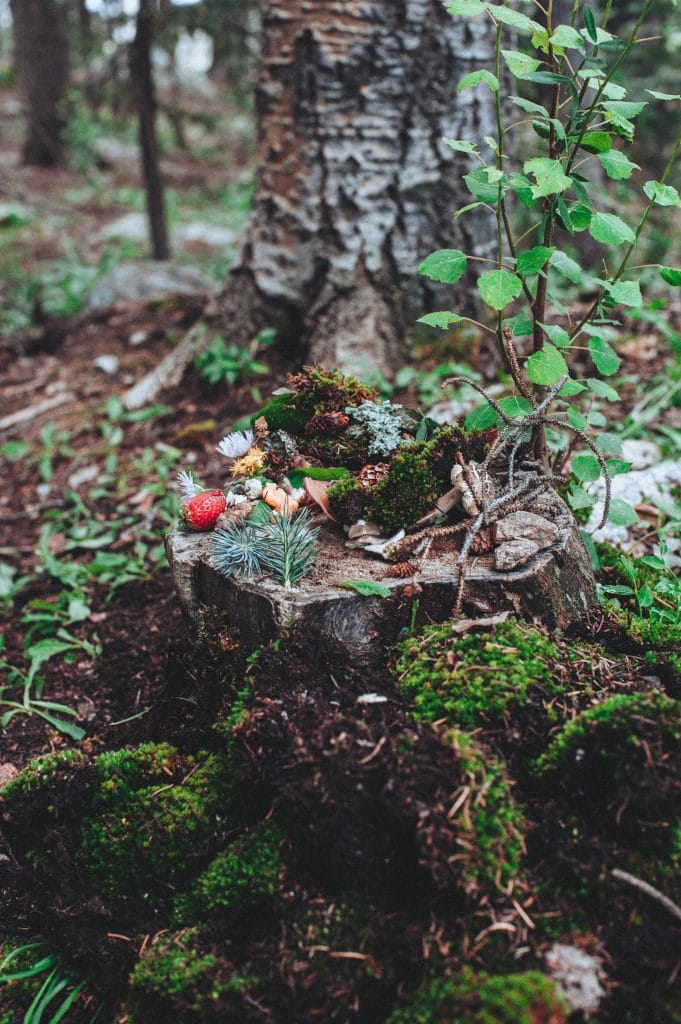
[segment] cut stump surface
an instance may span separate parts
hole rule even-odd
[[[276,636],[283,625],[302,620],[340,644],[356,664],[377,663],[405,626],[443,621],[452,616],[459,580],[458,549],[455,543],[433,544],[428,558],[416,562],[419,572],[408,578],[388,578],[389,563],[345,547],[343,535],[331,524],[323,523],[320,532],[321,554],[313,570],[295,590],[287,590],[267,577],[250,580],[226,577],[216,570],[211,558],[212,535],[171,532],[166,539],[166,549],[179,599],[191,626],[197,628],[204,608],[212,606],[224,612],[228,624],[238,629],[243,647],[251,650]],[[525,563],[509,571],[496,570],[494,553],[471,558],[467,569],[462,612],[474,618],[507,610],[524,618],[543,622],[549,629],[566,631],[574,627],[597,602],[593,571],[574,518],[560,499],[552,495],[541,512],[557,526],[558,540],[532,555]],[[358,580],[382,581],[391,591],[391,597],[362,596],[340,584]]]

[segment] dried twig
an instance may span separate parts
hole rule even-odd
[[[681,907],[660,891],[649,883],[621,869],[616,868],[612,870],[612,876],[643,893],[656,902],[678,921],[681,922]]]

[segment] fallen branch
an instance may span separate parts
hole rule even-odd
[[[34,419],[51,410],[59,406],[75,400],[75,395],[70,392],[63,392],[38,404],[26,407],[0,419],[0,431],[4,431],[27,421]]]
[[[681,907],[649,883],[620,869],[616,868],[612,870],[612,876],[630,886],[645,894],[656,902],[678,921],[681,922]]]
[[[209,303],[205,308],[197,321],[188,331],[178,345],[155,367],[143,377],[122,396],[122,403],[126,409],[131,410],[140,408],[153,402],[163,389],[173,387],[180,383],[187,367],[199,350],[209,340],[205,336],[204,328],[208,320],[217,313],[216,307]]]

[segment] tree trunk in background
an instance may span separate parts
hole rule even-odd
[[[152,246],[152,257],[157,260],[169,259],[170,253],[165,212],[164,187],[160,169],[156,131],[156,104],[151,57],[154,23],[153,0],[140,0],[136,23],[136,35],[130,46],[129,61],[138,114],[140,147]]]
[[[63,7],[54,0],[10,0],[13,23],[14,55],[17,77],[26,102],[27,132],[22,154],[23,163],[34,165],[51,166],[63,163],[65,153],[62,135],[64,126],[62,107],[68,84],[68,42]]]
[[[458,292],[418,276],[417,265],[433,248],[453,247],[488,256],[494,247],[494,223],[486,213],[474,212],[453,223],[452,213],[470,198],[460,177],[472,165],[440,143],[441,136],[480,138],[495,132],[493,94],[480,87],[457,95],[457,83],[465,73],[493,59],[495,30],[491,22],[451,19],[437,0],[266,0],[263,11],[264,43],[263,64],[257,95],[259,163],[255,198],[245,244],[222,296],[222,326],[232,340],[247,341],[262,326],[275,326],[286,344],[299,346],[315,361],[344,368],[388,370],[395,367],[417,316],[439,308],[476,309],[470,279],[459,282]]]

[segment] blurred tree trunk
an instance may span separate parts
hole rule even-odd
[[[68,85],[69,69],[68,41],[63,6],[55,0],[10,0],[13,23],[14,57],[17,77],[26,102],[27,132],[22,153],[23,162],[27,164],[49,166],[62,163],[65,155],[63,138],[64,120],[62,106]]]
[[[170,254],[165,209],[164,186],[160,168],[156,130],[156,103],[151,56],[154,28],[154,0],[140,0],[136,23],[136,36],[130,45],[129,62],[138,113],[140,147],[152,246],[152,257],[157,260],[169,259]]]
[[[494,104],[489,89],[471,89],[457,96],[457,83],[464,74],[494,59],[493,22],[451,19],[438,0],[326,0],[265,0],[263,7],[264,53],[257,97],[259,159],[255,199],[243,250],[223,293],[221,325],[233,340],[247,341],[262,326],[274,326],[285,343],[300,346],[311,359],[329,365],[386,370],[396,367],[416,317],[438,308],[476,309],[470,278],[459,283],[458,292],[418,276],[417,265],[432,249],[449,246],[488,256],[494,245],[494,224],[486,213],[476,211],[453,223],[451,214],[470,198],[460,177],[471,165],[440,142],[441,136],[482,138],[494,132]]]

